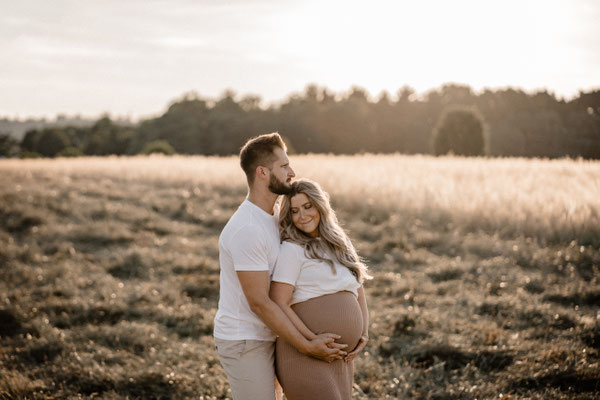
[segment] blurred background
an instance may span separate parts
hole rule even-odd
[[[248,137],[267,131],[280,131],[293,151],[344,153],[370,152],[433,153],[446,151],[432,148],[433,132],[449,109],[460,106],[474,112],[482,124],[486,142],[483,151],[494,156],[571,157],[599,158],[600,126],[600,49],[596,38],[600,36],[600,4],[583,0],[479,2],[471,0],[406,2],[293,1],[114,1],[92,2],[31,0],[20,2],[1,1],[0,44],[3,58],[0,64],[0,152],[3,156],[108,155],[155,151],[211,155],[234,154]]]

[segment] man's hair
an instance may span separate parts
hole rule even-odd
[[[268,134],[264,134],[253,138],[247,141],[240,151],[240,164],[246,175],[248,183],[252,184],[254,180],[256,168],[259,166],[267,166],[273,163],[276,158],[274,154],[275,147],[279,147],[286,152],[286,147],[280,135],[276,132]]]

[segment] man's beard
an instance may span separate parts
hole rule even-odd
[[[276,178],[274,174],[271,174],[268,189],[273,193],[279,195],[286,195],[290,193],[291,191],[291,186],[287,186],[282,182]]]

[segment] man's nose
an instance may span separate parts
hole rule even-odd
[[[293,178],[293,177],[297,176],[296,175],[293,169],[290,167],[289,169],[288,176]]]

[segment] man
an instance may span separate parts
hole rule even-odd
[[[280,336],[304,353],[329,362],[341,358],[346,354],[342,349],[347,346],[333,342],[340,336],[332,334],[322,334],[312,341],[307,340],[294,326],[277,304],[269,298],[270,278],[279,252],[278,209],[275,205],[278,195],[289,193],[291,181],[295,174],[290,165],[286,152],[286,147],[278,133],[271,133],[253,138],[244,145],[240,153],[240,164],[246,175],[249,189],[248,196],[229,220],[219,237],[220,267],[220,298],[214,324],[215,345],[222,365],[226,371],[234,400],[243,399],[271,400],[275,397],[274,346],[276,335]]]

